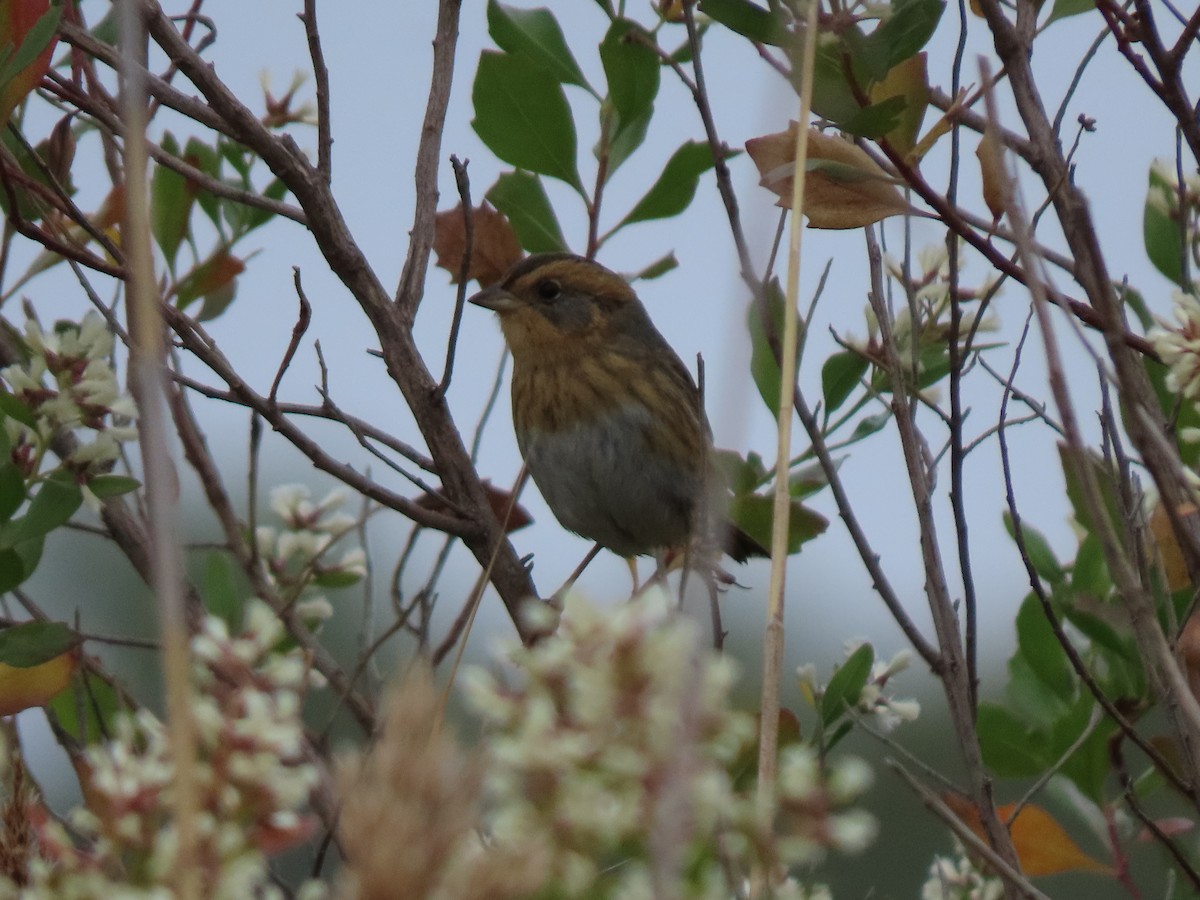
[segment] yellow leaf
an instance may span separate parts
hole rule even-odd
[[[8,716],[29,708],[44,705],[68,685],[78,664],[79,652],[77,648],[61,654],[41,664],[26,668],[20,668],[0,662],[0,716]]]
[[[965,92],[961,92],[947,112],[943,114],[909,152],[906,156],[907,161],[911,163],[919,162],[923,158],[942,136],[950,132],[953,122],[953,117],[957,115],[961,108]]]
[[[808,168],[804,211],[810,227],[828,229],[850,229],[875,223],[887,217],[912,211],[911,207],[896,188],[893,179],[862,150],[845,139],[812,129],[808,138]],[[751,139],[746,142],[746,149],[760,171],[760,183],[778,196],[777,205],[786,208],[790,207],[795,153],[796,123],[792,123],[787,131]]]
[[[1166,511],[1160,501],[1155,507],[1149,519],[1149,529],[1161,561],[1169,590],[1173,592],[1191,585],[1182,550],[1177,540]],[[1181,519],[1197,516],[1197,508],[1190,504],[1186,504],[1178,510]]]
[[[899,96],[905,101],[905,107],[896,126],[885,135],[886,140],[899,152],[907,157],[914,147],[928,105],[929,91],[927,77],[927,53],[921,52],[892,67],[884,79],[872,86],[869,93],[872,105]]]

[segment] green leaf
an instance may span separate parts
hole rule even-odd
[[[1166,163],[1158,160],[1150,166],[1149,183],[1143,214],[1143,238],[1146,253],[1153,264],[1163,275],[1180,287],[1184,287],[1184,268],[1182,264],[1182,255],[1185,251],[1183,234],[1179,217],[1179,198],[1173,179],[1169,179],[1164,172]]]
[[[891,419],[891,410],[885,410],[878,413],[866,416],[857,424],[851,436],[845,443],[852,444],[880,431],[886,426]]]
[[[830,414],[842,405],[849,396],[859,385],[869,366],[868,360],[861,354],[851,350],[844,350],[833,354],[826,360],[822,368],[822,388],[825,406],[824,414],[827,422]]]
[[[517,171],[501,175],[486,195],[487,200],[509,220],[522,247],[530,253],[564,251],[568,248],[557,219],[540,178],[528,172]]]
[[[1096,525],[1085,501],[1086,495],[1084,487],[1080,480],[1082,476],[1069,449],[1065,445],[1059,444],[1060,459],[1066,482],[1066,489],[1076,520],[1090,534],[1096,534]],[[1104,507],[1103,511],[1114,524],[1121,522],[1117,500],[1116,476],[1111,466],[1094,453],[1085,451],[1081,464],[1090,471]]]
[[[700,11],[722,25],[756,43],[778,46],[787,40],[788,34],[782,18],[778,15],[747,0],[700,0]]]
[[[1053,761],[1045,751],[1045,738],[1007,708],[996,703],[984,702],[979,705],[976,724],[976,728],[984,763],[993,773],[1001,777],[1030,778],[1041,774]]]
[[[42,537],[68,521],[82,503],[82,493],[78,485],[71,481],[52,479],[43,483],[33,497],[26,512],[22,517],[13,520],[0,529],[0,547],[12,548],[25,541]]]
[[[547,77],[541,67],[524,58],[485,50],[480,57],[472,93],[475,114],[472,125],[483,142],[502,160],[514,166],[559,179],[584,193],[576,167],[576,132],[570,109],[561,84]]]
[[[201,307],[197,317],[198,321],[204,322],[212,320],[221,315],[235,299],[238,285],[237,279],[234,278],[203,295]]]
[[[748,328],[751,338],[752,349],[751,360],[751,373],[759,393],[770,412],[774,415],[778,413],[781,381],[781,370],[770,345],[769,337],[762,313],[756,303],[751,303],[748,310]],[[764,286],[765,301],[774,325],[774,333],[778,339],[782,340],[784,295],[777,279],[773,279]]]
[[[1039,675],[1032,669],[1026,656],[1018,652],[1011,657],[1008,663],[1009,680],[1005,688],[1006,703],[1011,709],[1019,710],[1020,714],[1038,727],[1048,729],[1064,714],[1069,706],[1059,696],[1048,690]]]
[[[1156,324],[1155,319],[1143,295],[1137,289],[1126,283],[1115,282],[1113,286],[1123,304],[1133,311],[1144,331],[1148,331]]]
[[[630,212],[622,220],[617,228],[636,222],[672,217],[680,214],[692,203],[701,175],[713,167],[714,161],[707,142],[688,141],[674,152],[656,181]]]
[[[1060,772],[1074,782],[1083,793],[1099,805],[1105,802],[1105,787],[1111,769],[1109,739],[1116,726],[1111,721],[1102,720],[1066,760]],[[1091,721],[1096,702],[1090,693],[1082,692],[1073,706],[1051,729],[1048,749],[1055,759],[1061,758],[1080,738]]]
[[[839,123],[844,132],[866,138],[875,139],[883,136],[895,129],[900,123],[908,103],[902,96],[892,96],[880,102],[863,107]]]
[[[31,188],[22,183],[26,179],[51,192],[56,190],[35,155],[37,147],[31,153],[9,128],[4,128],[0,138],[0,142],[20,168],[23,179],[9,179],[9,189],[0,188],[0,209],[7,213],[11,213],[14,198],[17,211],[22,218],[31,222],[39,222],[46,213],[48,206],[45,200]]]
[[[718,467],[725,486],[735,494],[749,494],[764,483],[770,474],[758,453],[751,452],[744,458],[734,450],[716,449],[713,453],[713,460]]]
[[[6,462],[0,469],[0,520],[7,522],[23,504],[26,498],[26,486],[25,479],[20,470],[12,462]]]
[[[150,221],[152,233],[163,254],[169,268],[173,271],[179,248],[188,230],[192,205],[195,193],[186,177],[165,166],[156,164],[151,180],[150,189]],[[161,143],[162,150],[173,156],[179,157],[179,146],[171,132],[166,132]]]
[[[276,218],[276,213],[263,208],[250,206],[232,201],[223,201],[227,218],[236,219],[234,226],[234,240],[238,240],[253,230]],[[288,192],[286,184],[277,178],[272,180],[262,192],[262,196],[269,200],[282,201]]]
[[[1096,0],[1055,0],[1052,10],[1043,27],[1047,26],[1057,20],[1096,10]]]
[[[943,0],[897,0],[892,5],[890,14],[866,38],[858,58],[865,66],[872,81],[882,79],[897,64],[913,56],[927,44],[934,32],[945,7]]]
[[[729,518],[761,546],[770,548],[773,525],[774,501],[772,496],[754,494],[736,495],[731,501],[729,507]],[[824,532],[828,526],[828,519],[793,499],[790,503],[790,509],[787,551],[789,555],[799,552],[803,544]]]
[[[81,644],[81,637],[64,623],[47,621],[34,621],[8,627],[0,630],[0,662],[18,668],[29,668],[47,662]]]
[[[127,476],[112,474],[101,474],[92,477],[87,483],[88,487],[97,498],[104,499],[110,497],[119,496],[136,490],[142,485],[137,479]]]
[[[1143,697],[1147,690],[1146,674],[1134,638],[1121,634],[1101,618],[1068,605],[1064,609],[1064,616],[1070,624],[1092,643],[1092,653],[1103,659],[1104,665],[1094,667],[1098,680],[1107,693],[1115,699]]]
[[[1075,593],[1103,600],[1107,598],[1112,588],[1112,580],[1107,568],[1107,564],[1100,541],[1095,535],[1089,534],[1081,541],[1072,569],[1071,585]]]
[[[334,570],[319,574],[313,579],[313,583],[317,586],[328,589],[339,589],[353,586],[361,581],[361,575],[349,571],[339,570]]]
[[[248,187],[250,183],[250,173],[256,158],[254,154],[246,147],[229,138],[219,138],[217,146],[221,158],[228,162],[241,178],[244,186]]]
[[[117,7],[110,5],[104,15],[90,30],[92,37],[105,44],[115,47],[119,45],[120,32],[119,11]]]
[[[825,689],[820,701],[820,713],[823,724],[827,727],[843,715],[847,707],[855,707],[870,676],[874,660],[874,651],[872,645],[865,643],[856,649],[834,673]]]
[[[638,272],[628,277],[629,281],[646,280],[653,280],[678,267],[678,263],[673,250],[648,265]]]
[[[846,43],[851,36],[857,36],[858,40],[862,40],[861,32],[854,28],[842,33],[842,41],[832,41],[827,44],[819,44],[814,60],[813,81],[813,111],[820,116],[837,124],[849,120],[860,111],[861,106],[847,78],[847,66],[851,69],[860,86],[867,80],[865,74],[854,70],[853,58],[845,49]],[[798,92],[802,87],[794,75],[794,86]],[[793,62],[799,64],[798,56]],[[802,70],[794,68],[794,73]]]
[[[207,609],[226,623],[231,633],[237,633],[242,624],[245,594],[239,587],[236,571],[228,557],[224,553],[212,552],[206,556],[203,582],[204,586],[203,595]]]
[[[501,49],[515,56],[526,57],[549,73],[559,82],[577,85],[595,94],[578,65],[567,44],[560,26],[551,11],[545,8],[523,9],[489,0],[487,10],[488,30],[492,38]]]
[[[801,499],[813,495],[826,487],[829,483],[823,468],[818,462],[814,462],[795,470],[789,476],[789,495],[795,499]],[[839,468],[845,457],[833,461],[835,470]]]
[[[1052,584],[1060,582],[1064,576],[1064,571],[1045,538],[1040,532],[1022,522],[1021,534],[1025,550],[1034,569],[1041,578]],[[1003,514],[1004,525],[1010,536],[1016,539],[1014,523],[1010,512],[1006,509]]]
[[[1017,616],[1016,623],[1018,644],[1016,653],[1023,659],[1045,688],[1066,702],[1073,702],[1077,689],[1077,677],[1071,667],[1064,650],[1054,633],[1039,600],[1031,593],[1022,604]]]
[[[608,175],[612,174],[643,142],[653,111],[653,105],[659,89],[661,69],[657,54],[640,40],[653,40],[637,23],[624,19],[618,19],[613,22],[600,45],[599,52],[608,83],[608,95],[603,115],[610,109],[607,153],[608,157]],[[636,33],[641,39],[633,39]]]
[[[215,179],[220,180],[222,157],[218,150],[197,138],[191,137],[185,146],[184,159],[197,168]],[[201,189],[197,191],[197,203],[219,231],[221,227],[221,201],[216,195],[207,190]]]
[[[93,744],[112,739],[114,718],[121,707],[120,699],[113,686],[92,672],[82,669],[77,671],[71,687],[58,694],[47,706],[47,712],[55,718],[57,726],[83,744]]]
[[[15,549],[0,548],[0,592],[7,592],[18,586],[26,580],[32,572],[27,568],[23,556]]]

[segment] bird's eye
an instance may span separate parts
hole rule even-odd
[[[552,301],[558,298],[561,293],[561,286],[558,281],[551,279],[541,281],[536,288],[538,294],[543,300]]]

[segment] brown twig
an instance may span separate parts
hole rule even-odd
[[[469,178],[466,168],[470,161],[461,161],[453,154],[450,159],[463,213],[464,237],[463,252],[458,271],[456,298],[449,335],[443,374],[436,390],[438,398],[444,398],[452,377],[456,350],[466,298],[466,292],[474,246],[474,221]]]
[[[298,16],[303,23],[314,75],[317,109],[318,149],[318,159],[317,168],[324,178],[327,184],[332,182],[332,144],[329,75],[325,60],[316,17],[316,0],[304,0],[304,12]]]
[[[442,138],[452,82],[457,41],[461,0],[439,0],[436,32],[433,42],[433,58],[429,94],[417,152],[414,176],[416,194],[413,225],[409,237],[409,248],[395,294],[395,301],[403,321],[410,324],[415,318],[422,296],[433,239],[433,227],[438,197],[437,180]]]
[[[311,322],[312,307],[303,289],[300,270],[299,266],[293,266],[293,273],[294,285],[299,304],[299,313],[286,349],[270,388],[267,397],[269,403],[275,406],[277,399],[277,394],[283,378],[293,359],[301,341]]]
[[[461,536],[471,533],[474,527],[469,520],[428,509],[373,482],[345,463],[337,461],[322,448],[319,442],[301,430],[284,415],[281,406],[254,392],[198,324],[170,305],[163,304],[165,317],[187,350],[198,358],[229,386],[230,391],[245,405],[252,409],[310,459],[314,465],[339,479],[357,491],[425,526]]]

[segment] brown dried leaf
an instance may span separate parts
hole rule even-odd
[[[486,478],[482,483],[489,505],[497,519],[504,523],[507,534],[525,527],[532,523],[532,517],[524,507],[514,501],[511,492],[494,486]],[[440,491],[433,493],[424,493],[414,501],[423,508],[438,512],[451,513],[455,511],[447,501],[442,493]]]
[[[828,229],[850,229],[872,224],[890,216],[908,212],[912,209],[894,185],[893,179],[862,150],[842,138],[811,129],[808,138],[808,169],[804,212],[810,227]],[[751,139],[746,142],[746,149],[760,171],[760,184],[778,195],[777,206],[790,208],[795,155],[796,123],[792,123],[787,131]]]
[[[988,129],[977,147],[976,154],[979,161],[982,178],[983,198],[993,216],[994,220],[998,222],[1004,214],[1011,198],[1012,187],[1004,163],[1003,149],[993,130]]]
[[[481,287],[487,287],[499,281],[512,265],[523,257],[523,252],[516,235],[506,217],[485,202],[472,210],[473,242],[468,279],[475,278]],[[465,250],[465,219],[461,203],[454,209],[438,213],[435,218],[434,250],[437,254],[437,265],[450,272],[452,283],[457,283]]]

